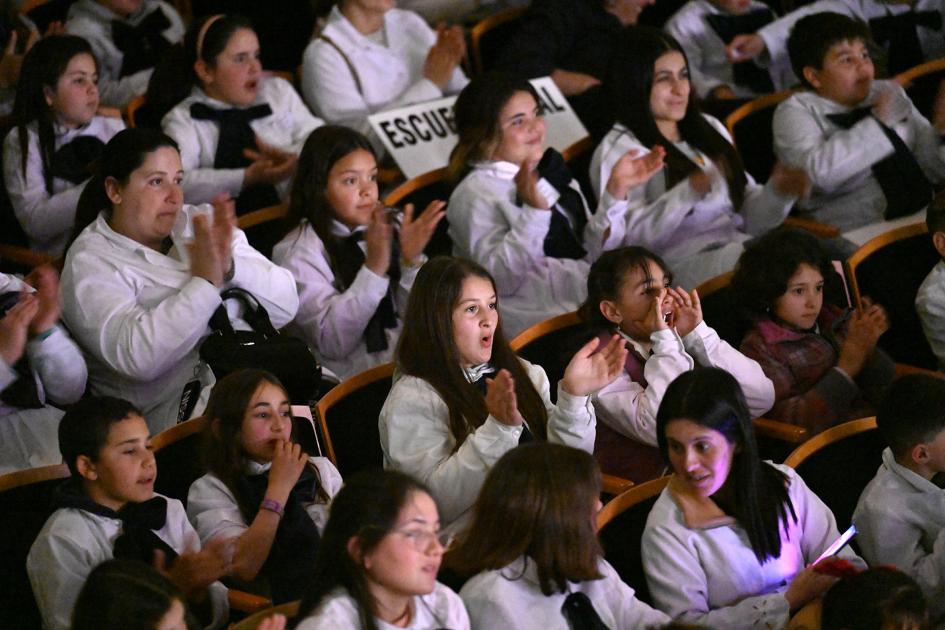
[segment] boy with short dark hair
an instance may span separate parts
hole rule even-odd
[[[874,223],[917,213],[932,201],[933,184],[945,180],[945,161],[941,158],[939,136],[930,123],[917,111],[900,85],[892,81],[874,81],[874,67],[868,51],[869,33],[864,23],[839,13],[819,13],[804,17],[795,24],[787,44],[792,67],[807,89],[795,94],[777,106],[773,123],[775,152],[783,163],[806,170],[813,184],[810,198],[798,204],[815,219],[848,231]]]
[[[945,196],[939,196],[927,209],[926,222],[933,245],[942,259],[933,268],[921,285],[917,293],[915,304],[927,341],[938,360],[940,370],[945,370]]]
[[[153,489],[157,471],[147,426],[137,409],[125,400],[103,397],[81,400],[63,418],[59,427],[60,450],[73,475],[55,493],[54,502],[58,508],[49,518],[29,552],[26,569],[47,630],[69,629],[73,606],[88,574],[97,565],[113,557],[138,559],[155,565],[187,596],[191,610],[212,627],[219,627],[227,618],[227,590],[217,580],[229,571],[230,541],[213,542],[201,551],[199,538],[188,521],[181,501],[155,494]]]
[[[859,532],[857,540],[863,556],[871,566],[894,565],[917,581],[929,603],[933,619],[945,620],[945,491],[931,480],[945,470],[945,381],[926,374],[914,374],[902,378],[893,383],[877,414],[878,427],[888,446],[882,454],[883,464],[860,496],[853,518]]]

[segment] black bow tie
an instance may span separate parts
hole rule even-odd
[[[588,596],[581,592],[569,593],[562,606],[562,613],[568,621],[569,625],[572,630],[609,630],[600,618]]]
[[[91,165],[99,159],[104,151],[105,143],[95,136],[79,136],[57,149],[52,158],[50,165],[51,171],[55,177],[61,178],[76,184],[83,182],[91,176]]]
[[[269,104],[262,104],[246,108],[216,109],[202,103],[193,103],[190,108],[191,117],[195,119],[210,120],[219,123],[219,137],[215,156],[214,169],[246,168],[252,161],[242,153],[246,149],[258,150],[255,133],[250,125],[252,121],[273,114]]]
[[[116,46],[123,54],[122,65],[120,76],[124,77],[155,66],[163,52],[170,47],[171,43],[162,36],[163,31],[170,27],[171,23],[162,10],[158,8],[152,12],[136,25],[132,25],[123,20],[112,20],[112,38]]]
[[[587,254],[582,244],[584,231],[587,221],[583,199],[580,194],[571,187],[572,175],[562,155],[553,148],[548,148],[537,165],[538,175],[552,185],[559,194],[559,198],[551,209],[551,221],[543,245],[544,255],[555,258],[581,259]],[[517,200],[517,205],[522,205],[521,200]]]
[[[886,198],[885,218],[889,220],[910,215],[924,208],[931,202],[933,194],[932,185],[925,175],[912,152],[898,134],[877,119],[877,123],[894,148],[894,154],[873,164],[871,168]],[[826,117],[841,128],[849,129],[861,120],[871,115],[873,110],[869,107],[861,107],[845,113],[830,114]]]
[[[917,26],[937,31],[942,29],[942,15],[937,11],[918,11],[910,10],[902,13],[892,14],[869,19],[869,25],[873,39],[878,43],[888,47],[888,70],[890,75],[899,73],[923,62],[925,58],[918,36]]]

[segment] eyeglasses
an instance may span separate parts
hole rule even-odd
[[[417,551],[422,552],[426,552],[430,547],[434,539],[444,550],[448,549],[454,540],[454,534],[442,532],[433,532],[421,529],[403,529],[394,531],[402,535],[409,540]]]

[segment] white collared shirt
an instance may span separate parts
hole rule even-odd
[[[183,21],[175,8],[162,0],[144,0],[139,10],[125,19],[95,0],[78,0],[69,10],[65,28],[68,33],[82,37],[88,41],[98,62],[99,86],[101,104],[123,109],[134,97],[146,93],[153,68],[139,71],[121,78],[121,71],[124,55],[117,47],[112,38],[112,21],[124,21],[133,26],[138,25],[154,11],[163,11],[171,24],[161,34],[171,45],[181,41],[185,31]]]
[[[367,116],[373,113],[440,98],[446,94],[456,94],[469,82],[460,67],[456,68],[444,91],[423,75],[427,55],[437,38],[435,31],[418,15],[413,12],[394,8],[385,13],[383,29],[388,45],[383,45],[360,33],[342,13],[336,4],[331,10],[323,34],[340,47],[357,72],[362,92],[358,90],[357,83],[339,51],[322,39],[314,38],[304,52],[302,66],[302,91],[306,101],[316,113],[328,122],[352,127],[365,134],[371,134]]]
[[[78,184],[56,177],[52,177],[52,195],[46,189],[37,126],[34,121],[27,126],[27,160],[25,174],[22,165],[22,154],[19,141],[19,131],[15,126],[5,137],[3,147],[4,182],[17,219],[28,237],[30,248],[57,256],[63,253],[74,225],[77,202],[86,182]],[[120,118],[96,116],[87,125],[73,129],[54,124],[55,141],[52,152],[80,136],[93,136],[106,143],[125,126]]]
[[[254,295],[268,312],[274,326],[279,329],[293,318],[299,305],[292,274],[269,261],[249,245],[242,230],[235,229],[233,239],[234,277],[219,289],[206,280],[192,275],[188,264],[180,259],[185,249],[183,241],[166,256],[112,230],[103,214],[77,237],[67,253],[61,283],[62,316],[87,356],[92,393],[125,398],[141,409],[153,434],[176,423],[182,390],[187,382],[196,379],[206,388],[214,382],[208,368],[199,360],[199,344],[209,332],[208,321],[221,302],[220,292],[232,286],[242,287]],[[182,231],[195,213],[208,209],[186,205],[174,231]],[[227,306],[232,321],[241,312],[231,300]]]
[[[934,619],[945,621],[945,490],[898,463],[890,449],[886,447],[882,456],[883,462],[873,479],[862,492],[853,515],[853,520],[858,529],[857,542],[866,560],[872,565],[892,565],[914,578],[924,592]]]
[[[752,98],[758,95],[749,87],[735,84],[733,66],[725,54],[725,44],[706,19],[706,15],[728,14],[707,0],[689,0],[665,23],[664,30],[675,38],[683,48],[686,54],[692,84],[700,98],[706,98],[716,87],[727,86],[740,98]],[[790,65],[782,62],[767,68],[776,91],[785,89],[794,83]],[[747,11],[770,9],[767,5],[757,0],[750,0]]]
[[[368,352],[364,335],[366,327],[389,290],[390,280],[387,275],[379,276],[362,264],[350,286],[339,292],[334,272],[331,268],[324,244],[309,223],[305,222],[286,236],[273,249],[273,260],[290,271],[294,277],[300,298],[300,307],[291,328],[311,346],[321,363],[342,379],[391,360],[402,328],[408,295],[421,265],[413,266],[401,265],[401,276],[392,296],[398,319],[397,327],[384,329],[389,348],[374,353]],[[333,230],[339,238],[345,238],[354,233],[338,221],[333,221]],[[364,241],[358,244],[366,250]]]
[[[87,576],[96,566],[113,557],[114,544],[122,531],[121,520],[102,516],[76,508],[61,508],[52,514],[38,535],[29,552],[26,566],[33,592],[47,630],[68,630],[71,626],[72,610]],[[166,525],[154,533],[179,554],[201,550],[200,540],[187,519],[183,506],[179,500],[167,497]],[[209,627],[216,628],[223,625],[228,615],[227,589],[218,581],[208,587],[213,610],[213,621]]]
[[[601,557],[597,563],[601,579],[567,583],[568,591],[545,596],[541,591],[535,563],[523,555],[503,569],[482,572],[470,579],[459,593],[469,612],[473,629],[514,628],[521,630],[568,630],[572,627],[563,613],[563,603],[570,593],[585,593],[606,628],[628,629],[661,627],[671,621],[669,617],[637,599],[632,588],[624,583],[611,565]]]
[[[874,116],[868,116],[848,129],[841,128],[827,117],[832,114],[845,113],[851,109],[819,95],[813,91],[803,91],[793,95],[778,106],[773,119],[774,149],[779,159],[789,165],[804,169],[811,179],[812,189],[810,197],[801,203],[815,219],[838,227],[845,232],[884,220],[887,201],[879,184],[872,171],[872,166],[893,154],[894,148]],[[891,89],[893,94],[891,105],[895,122],[890,127],[911,150],[926,176],[934,183],[945,180],[945,164],[939,150],[939,137],[928,121],[917,111],[902,88],[893,81],[875,81],[863,106],[872,105],[882,89]]]
[[[191,104],[202,103],[214,109],[233,109],[234,105],[208,97],[200,87],[194,87],[190,95],[168,112],[162,120],[163,131],[177,142],[184,171],[184,192],[187,203],[208,203],[219,193],[226,192],[236,199],[243,186],[245,168],[223,169],[214,168],[220,129],[219,123],[213,120],[195,119],[190,116]],[[273,114],[251,121],[250,126],[261,141],[275,148],[298,155],[310,132],[323,125],[323,121],[313,116],[290,83],[279,77],[263,75],[258,85],[256,98],[250,107],[263,104],[270,105]],[[292,180],[286,179],[275,185],[281,198],[286,200]]]
[[[937,356],[940,371],[945,369],[945,261],[936,264],[919,288],[915,302],[916,309],[921,321],[925,336],[933,352]]]

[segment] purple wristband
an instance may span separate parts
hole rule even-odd
[[[282,504],[272,499],[266,498],[261,502],[260,508],[271,511],[277,514],[281,517],[284,513],[284,508]]]

